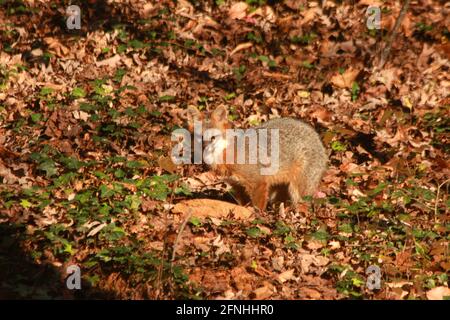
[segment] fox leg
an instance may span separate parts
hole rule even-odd
[[[249,190],[249,194],[253,205],[260,209],[260,210],[264,210],[266,208],[268,200],[269,192],[269,186],[267,182],[262,182],[253,187],[252,190]]]
[[[305,176],[305,172],[303,170],[303,165],[297,164],[295,170],[294,167],[291,171],[292,173],[292,177],[289,183],[288,188],[289,195],[291,201],[294,205],[301,201],[301,197],[307,195],[308,190],[309,186],[306,184],[308,180]]]
[[[294,184],[295,183],[290,183],[288,188],[290,199],[293,204],[295,204],[299,202],[301,198],[301,193],[299,189],[298,185]]]
[[[306,195],[306,191],[305,180],[302,175],[299,175],[299,176],[289,183],[288,190],[291,202],[295,204],[301,201],[301,197]]]
[[[248,195],[247,196],[246,190],[243,186],[238,184],[238,183],[233,182],[229,182],[229,183],[232,187],[233,191],[232,195],[233,197],[239,205],[243,206],[248,205],[251,201],[251,200]]]

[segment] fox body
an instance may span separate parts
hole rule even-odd
[[[217,174],[226,177],[226,181],[233,187],[237,201],[241,204],[250,203],[262,210],[266,208],[268,201],[284,201],[289,200],[293,203],[297,203],[304,195],[313,195],[327,167],[327,153],[316,131],[309,125],[302,121],[291,118],[280,118],[270,120],[259,126],[251,128],[251,134],[231,134],[230,140],[230,133],[234,133],[232,124],[228,120],[227,109],[222,106],[217,108],[208,116],[192,107],[188,109],[189,127],[191,131],[195,121],[202,123],[202,128],[205,140],[209,141],[205,148],[204,159]],[[242,143],[235,143],[239,138]]]

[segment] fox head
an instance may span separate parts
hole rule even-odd
[[[220,106],[210,113],[203,113],[193,107],[187,108],[187,122],[189,130],[181,129],[180,135],[183,137],[183,143],[178,143],[172,154],[176,158],[178,154],[182,152],[182,156],[178,162],[188,163],[192,163],[191,152],[193,149],[194,159],[193,163],[198,164],[205,163],[212,166],[214,170],[224,173],[239,169],[234,165],[251,164],[261,165],[262,175],[273,174],[279,167],[279,128],[271,128],[269,133],[267,128],[257,128],[241,129],[233,128],[231,123],[228,119],[228,113],[225,106]]]
[[[225,106],[221,105],[211,112],[200,112],[196,107],[189,106],[187,110],[188,130],[194,135],[194,149],[196,144],[202,146],[204,162],[211,165],[223,163],[225,154],[224,152],[227,147],[227,141],[225,135],[227,129],[231,128],[231,124],[228,119],[228,111]]]
[[[231,124],[228,120],[228,111],[225,106],[221,105],[211,112],[205,112],[203,113],[196,108],[192,106],[188,106],[187,113],[188,127],[189,131],[194,132],[194,126],[195,122],[201,122],[203,131],[210,129],[217,129],[223,132],[227,129],[231,128]]]

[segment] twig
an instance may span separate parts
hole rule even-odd
[[[172,270],[172,266],[175,259],[177,247],[182,234],[187,223],[191,217],[192,215],[192,209],[190,208],[189,207],[188,214],[181,225],[175,241],[174,243],[172,255],[171,260],[171,272]]]
[[[401,25],[404,18],[408,9],[411,0],[405,0],[398,17],[397,18],[393,29],[386,45],[383,51],[382,52],[379,65],[378,70],[381,70],[386,62],[391,50],[392,44],[397,34],[398,30]]]
[[[442,183],[438,185],[436,197],[435,201],[434,214],[435,222],[437,222],[437,213],[438,209],[439,195],[441,187],[450,181],[450,179],[448,179]]]
[[[164,210],[165,214],[164,215],[164,223],[166,227],[166,231],[164,237],[163,248],[161,258],[161,264],[159,265],[156,282],[156,299],[160,299],[159,298],[160,295],[163,290],[162,283],[163,272],[164,266],[164,260],[166,256],[167,246],[168,222],[168,211],[170,210]],[[173,204],[174,192],[172,192],[169,199],[169,204],[171,205]],[[173,190],[176,190],[178,186],[178,181],[176,181],[173,187]],[[171,268],[170,266],[172,275],[172,265]]]

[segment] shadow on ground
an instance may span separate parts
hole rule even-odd
[[[0,224],[0,299],[113,299],[117,297],[114,293],[92,288],[88,282],[82,281],[81,286],[81,290],[69,290],[66,286],[66,277],[70,275],[63,273],[64,267],[62,266],[58,268],[48,263],[39,264],[33,261],[29,254],[23,250],[25,229],[24,227],[14,227],[8,224]]]

